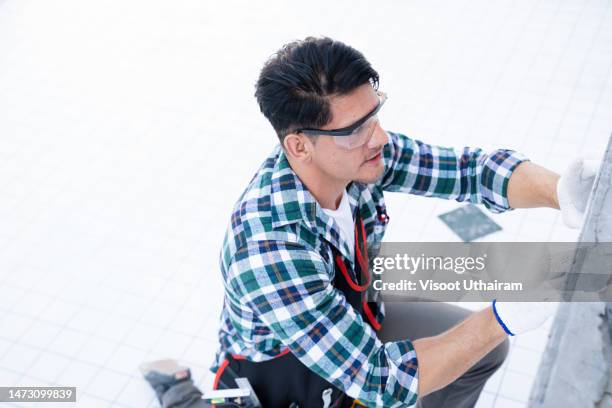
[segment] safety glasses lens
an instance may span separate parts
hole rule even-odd
[[[347,136],[333,136],[333,139],[336,144],[347,149],[353,149],[362,146],[370,140],[373,134],[375,128],[378,123],[377,116],[373,116],[361,126],[353,131],[354,132]]]

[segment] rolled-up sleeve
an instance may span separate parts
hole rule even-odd
[[[272,241],[249,242],[236,253],[230,265],[226,286],[241,303],[249,308],[300,361],[313,371],[352,397],[360,400],[370,406],[394,407],[416,404],[418,385],[418,361],[412,342],[408,339],[402,341],[383,343],[378,339],[374,331],[347,301],[343,294],[332,286],[326,264],[318,253],[298,245]]]
[[[508,184],[513,171],[519,164],[529,159],[516,151],[505,149],[498,149],[486,154],[482,149],[465,147],[459,152],[451,148],[430,145],[397,133],[388,132],[389,140],[383,151],[385,170],[381,182],[383,190],[401,192],[460,201],[468,201],[475,204],[482,204],[491,212],[500,213],[511,209],[508,200]]]

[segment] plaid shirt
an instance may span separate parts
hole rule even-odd
[[[412,342],[408,339],[382,344],[372,327],[350,306],[342,293],[333,287],[334,267],[331,245],[353,264],[348,243],[342,240],[338,225],[321,208],[291,168],[281,148],[277,147],[261,166],[236,204],[223,244],[220,262],[225,288],[225,296],[219,335],[220,345],[213,371],[222,363],[225,353],[235,353],[254,361],[265,361],[289,349],[303,364],[350,396],[370,405],[390,407],[410,405],[417,401],[418,361]],[[369,185],[353,182],[347,189],[353,215],[358,205],[365,226],[368,250],[372,259],[383,237],[386,225],[377,215],[385,208],[383,191],[394,191],[482,204],[492,212],[498,213],[508,210],[507,187],[513,169],[526,158],[510,150],[497,150],[487,155],[480,149],[464,148],[460,154],[449,148],[432,146],[389,131],[389,142],[383,149],[384,173],[378,182]],[[382,320],[384,309],[380,302],[378,320]]]

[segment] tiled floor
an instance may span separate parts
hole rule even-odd
[[[80,407],[131,407],[156,406],[153,396],[136,371],[140,361],[173,356],[192,366],[200,385],[210,384],[207,369],[215,348],[215,331],[222,291],[216,260],[230,207],[276,140],[253,99],[253,85],[264,60],[284,42],[309,35],[327,34],[361,49],[382,75],[381,87],[391,95],[381,119],[386,127],[435,144],[516,148],[540,164],[561,172],[568,160],[579,155],[599,157],[612,129],[612,2],[570,0],[382,2],[355,1],[286,3],[275,0],[257,4],[253,2],[151,1],[5,0],[0,2],[0,385],[56,384],[78,386]],[[543,329],[516,339],[506,365],[487,385],[478,407],[523,407],[548,333]],[[457,203],[390,194],[388,199],[391,218],[388,240],[457,240],[436,216],[457,207]],[[494,218],[505,229],[489,237],[496,240],[573,240],[577,233],[564,228],[556,211],[540,209],[505,213]]]

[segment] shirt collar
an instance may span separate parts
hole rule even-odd
[[[291,168],[287,159],[283,151],[279,148],[279,153],[271,175],[271,190],[270,194],[272,225],[273,228],[278,228],[296,222],[302,221],[311,229],[316,229],[316,216],[318,204],[310,192]]]
[[[271,175],[271,219],[272,227],[276,229],[292,223],[301,222],[309,229],[324,238],[340,251],[344,256],[352,262],[348,243],[341,239],[340,230],[336,222],[322,210],[314,197],[308,190],[290,166],[283,150],[279,146],[279,153]],[[348,196],[352,214],[355,215],[362,191],[367,188],[365,184],[352,182],[347,189]]]

